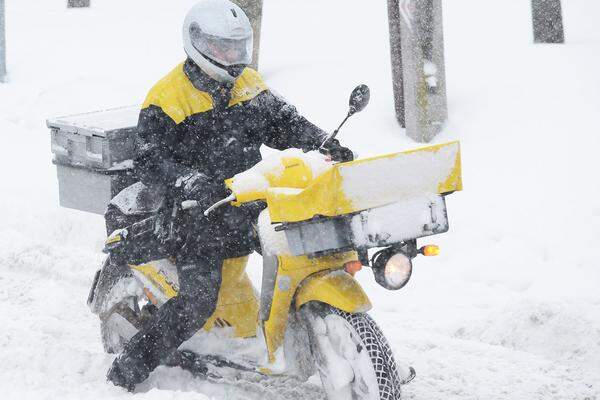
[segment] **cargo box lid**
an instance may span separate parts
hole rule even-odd
[[[92,136],[107,137],[113,132],[121,131],[125,129],[132,129],[136,127],[140,110],[140,106],[129,106],[109,109],[81,114],[67,116],[48,119],[46,124],[50,128],[57,129],[86,136]]]

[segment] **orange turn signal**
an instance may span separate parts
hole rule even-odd
[[[344,267],[345,271],[353,276],[362,269],[362,264],[360,261],[356,260],[354,261],[350,261],[344,264]]]
[[[427,246],[423,246],[420,250],[421,254],[428,257],[433,256],[437,256],[440,254],[440,250],[439,246],[435,245],[425,245]]]

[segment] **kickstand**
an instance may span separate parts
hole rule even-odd
[[[214,371],[215,368],[228,368],[238,372],[250,372],[262,375],[261,373],[254,368],[233,362],[221,357],[214,355],[200,355],[190,351],[184,350],[174,352],[167,361],[167,365],[174,366],[178,366],[192,373],[195,377],[205,378],[209,377],[214,378],[221,378]]]
[[[200,357],[192,352],[188,351],[181,351],[177,350],[172,353],[165,361],[164,359],[164,365],[171,367],[180,367],[185,370],[190,372],[196,377],[206,378],[208,371],[208,367],[207,363],[203,361]]]

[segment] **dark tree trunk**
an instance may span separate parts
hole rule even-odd
[[[401,125],[406,128],[406,135],[418,142],[430,142],[441,130],[447,118],[447,110],[443,32],[442,0],[388,0],[391,55],[396,116]]]
[[[261,26],[262,18],[263,0],[233,0],[238,6],[244,10],[250,20],[254,33],[254,39],[253,60],[251,65],[254,69],[258,69],[260,50],[260,46]]]
[[[0,82],[3,82],[5,80],[6,72],[6,39],[5,32],[5,7],[4,0],[0,0]]]
[[[67,7],[70,8],[89,7],[90,5],[90,0],[68,0],[68,2]]]
[[[561,4],[560,0],[532,0],[532,13],[533,19],[534,41],[536,43],[565,43],[564,33]]]
[[[399,0],[388,0],[389,34],[390,32],[390,46],[392,70],[393,88],[396,117],[401,126],[405,128],[405,111],[404,96],[403,77],[402,62],[401,39],[401,28]]]

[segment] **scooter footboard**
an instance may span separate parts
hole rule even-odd
[[[372,305],[367,295],[357,281],[350,275],[341,269],[334,271],[323,271],[308,277],[297,291],[295,300],[295,304],[297,311],[303,305],[312,301],[316,301],[324,303],[349,313],[365,312],[371,309]]]

